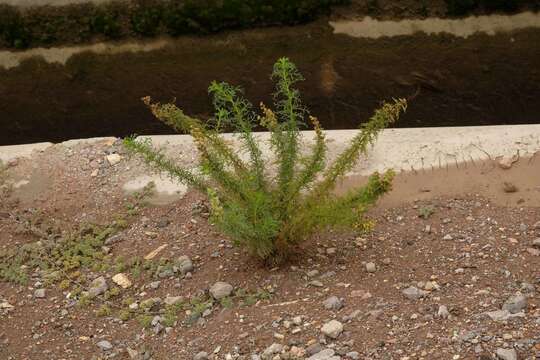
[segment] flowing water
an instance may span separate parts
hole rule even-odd
[[[300,86],[306,104],[327,129],[356,128],[382,100],[403,96],[410,100],[409,111],[395,126],[400,127],[535,123],[540,120],[540,14],[522,13],[511,16],[494,15],[458,20],[427,19],[423,20],[379,21],[368,18],[357,21],[330,22],[322,20],[308,25],[230,32],[204,37],[163,38],[146,42],[128,42],[45,49],[33,49],[20,52],[0,51],[0,145],[114,135],[171,133],[169,129],[153,119],[139,98],[149,95],[160,101],[176,101],[187,113],[206,119],[212,116],[211,102],[207,94],[207,85],[214,79],[227,81],[244,87],[248,98],[255,103],[271,103],[272,84],[268,76],[277,57],[287,56],[295,62],[307,79]]]

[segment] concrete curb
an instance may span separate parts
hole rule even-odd
[[[363,175],[376,171],[383,171],[390,168],[400,171],[442,168],[502,157],[520,156],[524,157],[531,156],[540,151],[540,124],[534,125],[486,126],[429,128],[409,128],[384,130],[367,158],[361,160],[352,173]],[[182,161],[192,161],[197,157],[191,137],[187,135],[159,135],[150,137],[156,147],[165,147],[167,152]],[[30,144],[0,147],[0,160],[6,162],[18,157],[32,157],[35,152],[42,152],[55,144],[49,143]],[[345,148],[350,140],[357,134],[358,130],[332,130],[326,132],[329,146],[329,159],[333,158]],[[100,142],[113,143],[116,138],[101,138],[70,140],[59,145],[71,148],[79,144]],[[262,141],[263,153],[269,154],[267,141],[269,133],[257,133],[257,137]],[[310,145],[313,135],[313,131],[306,131],[302,133],[306,146]],[[226,138],[237,144],[234,134],[223,134]]]

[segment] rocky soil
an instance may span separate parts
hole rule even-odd
[[[124,184],[147,170],[135,159],[127,158],[120,144],[106,141],[69,147],[57,145],[29,159],[12,160],[3,171],[0,210],[0,252],[2,263],[0,289],[0,359],[247,359],[251,360],[428,359],[538,359],[540,352],[540,207],[503,207],[474,194],[426,199],[371,210],[370,216],[377,223],[372,233],[324,232],[302,246],[290,262],[271,269],[250,258],[211,226],[202,196],[190,191],[164,205],[152,205],[152,188],[129,196],[121,189]],[[25,257],[16,257],[30,246],[38,250]],[[85,230],[84,224],[98,224],[97,230]]]

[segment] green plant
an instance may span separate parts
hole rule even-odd
[[[424,206],[420,208],[418,212],[419,215],[418,216],[424,219],[428,219],[432,215],[434,214],[435,210],[433,206]]]
[[[294,85],[303,79],[294,64],[286,58],[281,58],[275,63],[272,76],[276,83],[275,102],[275,112],[261,104],[262,115],[256,115],[251,104],[242,96],[241,90],[226,83],[213,82],[209,88],[215,108],[214,128],[209,128],[201,121],[189,116],[172,104],[152,103],[149,97],[143,99],[157,118],[179,131],[187,131],[192,135],[200,155],[200,167],[198,172],[182,168],[158,150],[153,148],[149,140],[138,140],[133,137],[125,139],[124,144],[131,152],[141,155],[149,163],[180,181],[208,195],[212,213],[212,221],[238,245],[244,246],[253,254],[264,260],[283,260],[295,246],[315,232],[328,227],[345,227],[362,224],[362,213],[390,188],[393,172],[389,171],[382,175],[374,173],[365,186],[353,189],[338,197],[334,191],[337,181],[356,164],[360,155],[366,153],[369,147],[375,140],[380,130],[396,120],[406,108],[406,102],[402,99],[383,104],[352,140],[347,149],[337,157],[331,165],[325,167],[326,152],[327,148],[324,133],[317,119],[309,116]],[[275,155],[274,163],[266,161],[253,130],[258,123],[270,132],[270,145]],[[299,130],[304,124],[305,118],[309,118],[315,130],[315,141],[310,153],[304,155],[301,151],[301,135]],[[248,158],[244,160],[218,132],[225,127],[235,129]]]
[[[97,316],[102,317],[106,317],[111,315],[112,313],[112,312],[111,308],[107,305],[106,306],[105,304],[100,306],[96,313]]]

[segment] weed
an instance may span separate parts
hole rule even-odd
[[[127,321],[131,319],[132,313],[127,309],[123,309],[119,311],[117,315],[118,318],[123,321]]]
[[[96,315],[100,317],[106,317],[111,315],[112,313],[112,312],[111,308],[107,305],[103,305],[97,310]]]
[[[364,213],[382,195],[390,189],[393,171],[381,175],[376,173],[371,176],[366,186],[353,189],[343,196],[337,196],[334,191],[337,181],[355,166],[361,154],[365,154],[381,130],[395,121],[406,108],[406,101],[401,99],[385,104],[365,123],[346,149],[329,166],[325,166],[327,146],[324,133],[317,119],[308,115],[295,84],[303,79],[296,66],[285,57],[275,63],[272,76],[276,84],[274,111],[261,104],[262,115],[256,114],[251,103],[243,97],[240,89],[225,83],[213,82],[209,88],[215,108],[214,129],[210,129],[201,121],[187,115],[173,104],[152,103],[149,97],[142,99],[158,119],[180,131],[188,131],[193,137],[200,156],[200,166],[197,172],[180,167],[151,146],[150,140],[125,139],[124,143],[127,149],[142,156],[149,164],[207,195],[210,201],[212,214],[211,220],[238,245],[246,247],[250,253],[266,261],[282,261],[295,246],[316,232],[329,227],[362,227]],[[275,156],[275,163],[266,162],[253,129],[258,123],[270,131],[270,146]],[[221,128],[235,128],[248,156],[244,161],[219,133]],[[314,145],[308,155],[300,152],[301,142],[300,129],[308,118],[315,129]]]
[[[428,219],[429,218],[434,214],[435,210],[436,209],[432,206],[422,206],[418,211],[418,216],[424,219]]]
[[[140,315],[139,314],[136,318],[138,322],[143,328],[147,329],[151,327],[151,325],[153,317],[152,315],[144,314]]]

